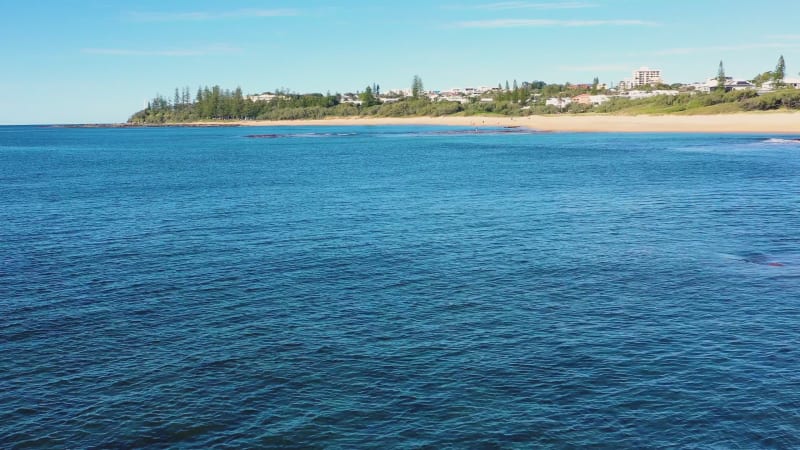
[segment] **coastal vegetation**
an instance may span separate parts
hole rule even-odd
[[[785,89],[760,95],[755,90],[733,91],[727,93],[716,91],[710,93],[700,94],[682,93],[674,96],[662,95],[641,99],[632,99],[616,98],[604,104],[594,107],[590,111],[602,113],[637,114],[704,114],[778,110],[785,109],[800,110],[800,90]],[[576,110],[572,110],[576,112],[588,112]]]
[[[212,94],[188,103],[181,102],[176,104],[159,97],[150,102],[147,108],[134,114],[128,121],[135,124],[154,124],[217,120],[280,120],[323,119],[329,117],[396,117],[470,115],[488,115],[521,116],[536,114],[585,113],[589,112],[623,114],[705,114],[788,109],[800,111],[800,90],[785,89],[760,95],[754,90],[724,92],[696,93],[687,92],[676,95],[660,95],[638,99],[616,97],[603,104],[594,106],[573,103],[561,109],[547,105],[537,99],[526,101],[514,100],[514,94],[500,93],[489,102],[471,100],[468,104],[446,101],[433,102],[425,98],[403,98],[391,103],[378,103],[374,100],[369,100],[370,93],[366,91],[367,100],[360,105],[351,103],[342,103],[340,95],[304,94],[287,94],[269,101],[250,101],[241,96],[238,89],[232,92],[216,87],[209,89]]]
[[[712,87],[702,92],[690,86],[678,85],[647,85],[636,88],[640,96],[612,94],[595,77],[591,84],[552,84],[541,81],[506,83],[481,93],[456,98],[431,94],[424,90],[422,79],[415,75],[410,89],[404,92],[381,93],[379,84],[367,85],[362,92],[342,94],[296,93],[284,89],[258,95],[245,96],[240,88],[229,90],[217,86],[199,88],[193,97],[188,88],[176,89],[171,99],[158,94],[145,108],[131,116],[128,123],[143,124],[182,123],[200,121],[251,120],[301,120],[334,117],[396,117],[474,115],[526,116],[536,114],[589,113],[622,114],[710,114],[789,109],[800,110],[800,90],[784,85],[785,63],[782,55],[774,70],[756,75],[750,82],[753,88],[733,89],[728,86],[723,61],[719,63],[716,79],[711,78]],[[564,101],[592,95],[605,97],[602,103]],[[773,88],[767,92],[756,88],[771,82]]]

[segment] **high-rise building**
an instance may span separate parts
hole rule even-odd
[[[633,87],[657,84],[662,82],[661,74],[661,70],[657,69],[651,69],[647,67],[642,67],[639,69],[633,71],[633,76],[632,83]]]

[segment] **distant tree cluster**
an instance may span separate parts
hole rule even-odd
[[[375,87],[369,86],[366,87],[364,92],[359,95],[359,98],[361,102],[361,106],[368,107],[374,106],[380,103],[377,96],[380,89],[376,86]]]
[[[513,80],[513,85],[509,85],[508,81],[505,82],[505,88],[501,88],[497,90],[493,97],[498,102],[525,103],[531,98],[537,82],[530,83],[528,82],[524,82],[520,85],[517,80]]]
[[[215,86],[198,89],[193,101],[189,101],[185,89],[183,95],[176,88],[176,95],[172,101],[160,95],[148,103],[145,109],[134,114],[128,121],[134,123],[154,123],[183,122],[207,120],[248,120],[259,119],[272,120],[322,118],[332,112],[341,115],[356,115],[358,111],[347,107],[352,105],[340,105],[340,95],[306,94],[296,94],[278,91],[270,101],[261,100],[253,101],[244,97],[239,87],[232,91]]]

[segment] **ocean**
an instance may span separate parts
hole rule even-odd
[[[401,127],[338,127],[81,129],[49,127],[0,127],[0,447],[5,448],[705,448],[800,448],[800,145],[795,136],[695,134],[579,134],[405,126]]]

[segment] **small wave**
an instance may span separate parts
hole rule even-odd
[[[800,138],[794,138],[790,139],[782,138],[770,138],[763,141],[764,143],[773,144],[791,144],[796,145],[800,144]]]
[[[326,138],[345,137],[358,135],[355,133],[315,133],[281,133],[259,134],[246,135],[245,138],[258,139],[268,139],[291,138]]]
[[[491,135],[514,134],[528,134],[541,133],[539,132],[517,126],[507,126],[509,127],[497,128],[478,128],[462,130],[446,130],[421,133],[423,135]]]
[[[689,152],[714,153],[741,153],[762,152],[767,149],[778,150],[784,150],[791,147],[800,146],[800,138],[781,138],[775,137],[771,138],[753,137],[754,138],[736,139],[708,144],[690,145],[673,148],[674,151]]]
[[[351,132],[335,132],[281,133],[251,134],[243,137],[254,139],[304,138],[326,138],[349,137],[361,135],[396,137],[452,136],[469,135],[494,135],[517,134],[540,134],[544,132],[516,126],[498,128],[477,128],[441,130],[410,132],[402,132],[398,133],[394,132],[363,133]]]

